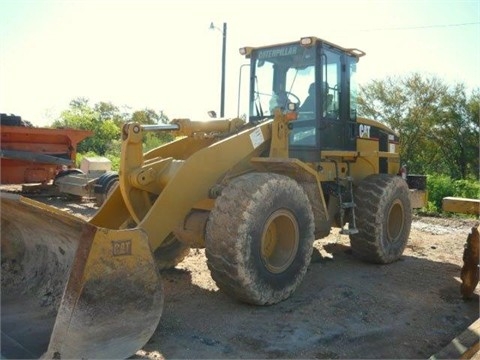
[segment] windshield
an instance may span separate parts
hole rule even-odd
[[[307,48],[293,44],[289,45],[279,46],[266,49],[261,49],[253,53],[253,89],[250,110],[250,116],[252,120],[268,117],[272,117],[276,108],[286,109],[288,102],[296,103],[300,111],[302,110],[301,106],[305,103],[310,92],[314,91],[310,86],[315,81],[315,73],[314,69],[315,59],[315,47]],[[314,109],[309,110],[313,113]]]

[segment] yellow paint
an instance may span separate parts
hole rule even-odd
[[[480,199],[474,199],[454,197],[445,197],[442,201],[442,207],[444,211],[468,214],[480,215]]]

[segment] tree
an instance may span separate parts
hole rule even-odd
[[[165,124],[169,122],[168,117],[161,110],[158,115],[154,110],[146,108],[148,109],[137,111],[133,113],[131,118],[133,122],[149,125],[158,124],[162,123]],[[161,132],[153,132],[155,133],[147,132],[144,140],[144,151],[148,151],[174,139],[173,135],[169,132],[159,131]]]
[[[92,152],[103,156],[107,155],[110,158],[118,158],[120,155],[121,143],[120,136],[123,125],[128,121],[137,122],[141,124],[149,124],[168,123],[169,119],[162,111],[158,113],[151,109],[147,109],[135,111],[131,114],[120,110],[120,108],[109,102],[100,102],[91,106],[88,99],[80,97],[71,101],[67,110],[63,111],[58,119],[54,121],[52,127],[59,128],[69,128],[87,130],[93,131],[94,135],[84,140],[76,146],[79,153],[85,153]],[[173,135],[168,132],[147,132],[144,138],[144,151],[150,150],[174,139]]]
[[[109,120],[113,121],[120,129],[126,121],[131,115],[126,111],[122,112],[120,108],[113,104],[109,102],[100,102],[94,105],[94,110],[99,113],[100,120],[104,121]]]
[[[120,127],[116,124],[125,118],[121,113],[118,108],[110,103],[101,102],[91,107],[87,98],[76,98],[70,102],[70,108],[62,112],[57,120],[56,119],[51,127],[58,128],[70,128],[94,131],[94,135],[85,139],[76,146],[79,153],[94,152],[100,155],[104,155],[112,142],[120,137]]]
[[[464,85],[458,83],[449,93],[442,96],[440,107],[437,111],[435,118],[436,121],[431,136],[432,141],[446,163],[450,165],[450,177],[457,179],[465,179],[470,175],[478,174],[479,140],[479,118],[469,111],[469,107],[474,106],[472,103],[478,103],[480,99],[477,94],[476,102],[473,98],[467,99]]]
[[[401,153],[402,162],[407,164],[411,173],[449,174],[452,178],[463,179],[473,176],[478,178],[478,162],[479,116],[478,112],[480,96],[480,92],[476,89],[468,99],[465,85],[457,84],[452,87],[435,77],[424,78],[419,74],[413,74],[404,78],[389,77],[384,80],[375,80],[360,88],[360,95],[358,99],[359,115],[369,117],[386,124],[399,134],[401,143]]]
[[[141,110],[133,112],[131,119],[133,122],[137,122],[137,123],[149,125],[156,124],[164,121],[161,121],[160,115],[157,114],[154,110],[150,109],[143,109],[145,110]]]

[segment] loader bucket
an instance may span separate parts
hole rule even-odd
[[[140,229],[112,230],[97,227],[80,219],[38,202],[15,195],[1,193],[1,358],[126,358],[133,354],[147,342],[157,327],[163,306],[163,292],[160,280],[145,233]]]

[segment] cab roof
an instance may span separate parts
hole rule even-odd
[[[240,48],[240,53],[246,56],[246,58],[250,58],[252,52],[257,50],[283,46],[294,45],[301,45],[306,47],[310,47],[314,46],[318,43],[324,44],[339,50],[346,53],[351,56],[359,58],[367,54],[365,52],[356,48],[345,48],[325,40],[314,36],[310,36],[308,37],[302,37],[300,40],[291,42],[273,44],[265,46],[253,47],[246,47]]]

